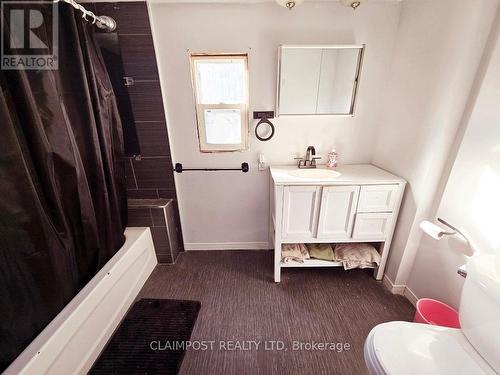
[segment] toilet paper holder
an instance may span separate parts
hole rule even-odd
[[[422,231],[433,238],[440,241],[443,237],[448,236],[460,235],[467,243],[468,247],[472,250],[472,255],[476,255],[479,254],[479,251],[472,241],[469,236],[459,229],[453,225],[443,219],[438,217],[437,221],[445,226],[451,230],[446,230],[439,226],[429,221],[423,221],[419,224]],[[462,265],[462,266],[458,268],[457,273],[461,276],[465,278],[467,275],[466,265]]]

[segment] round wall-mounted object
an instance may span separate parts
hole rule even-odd
[[[275,131],[274,125],[266,118],[262,118],[257,124],[255,128],[255,135],[258,140],[263,141],[267,141],[271,139],[274,135]],[[269,128],[269,133],[265,136],[261,136],[263,135],[259,134],[258,128],[263,124],[267,124]]]

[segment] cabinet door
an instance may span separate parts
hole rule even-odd
[[[321,187],[317,186],[288,186],[284,188],[283,227],[283,233],[282,237],[285,239],[301,240],[305,240],[314,238],[316,234],[316,230]]]
[[[317,238],[334,240],[351,238],[354,219],[359,193],[360,186],[329,186],[323,188],[322,195],[318,227]]]

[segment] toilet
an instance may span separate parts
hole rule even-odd
[[[485,255],[472,257],[467,266],[467,275],[462,292],[459,314],[461,329],[398,321],[380,324],[373,328],[365,341],[364,356],[370,375],[387,374],[403,375],[408,374],[479,374],[500,374],[500,256]]]

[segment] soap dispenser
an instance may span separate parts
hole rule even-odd
[[[327,158],[327,167],[332,169],[337,167],[338,165],[338,154],[335,148],[334,148],[328,153]]]

